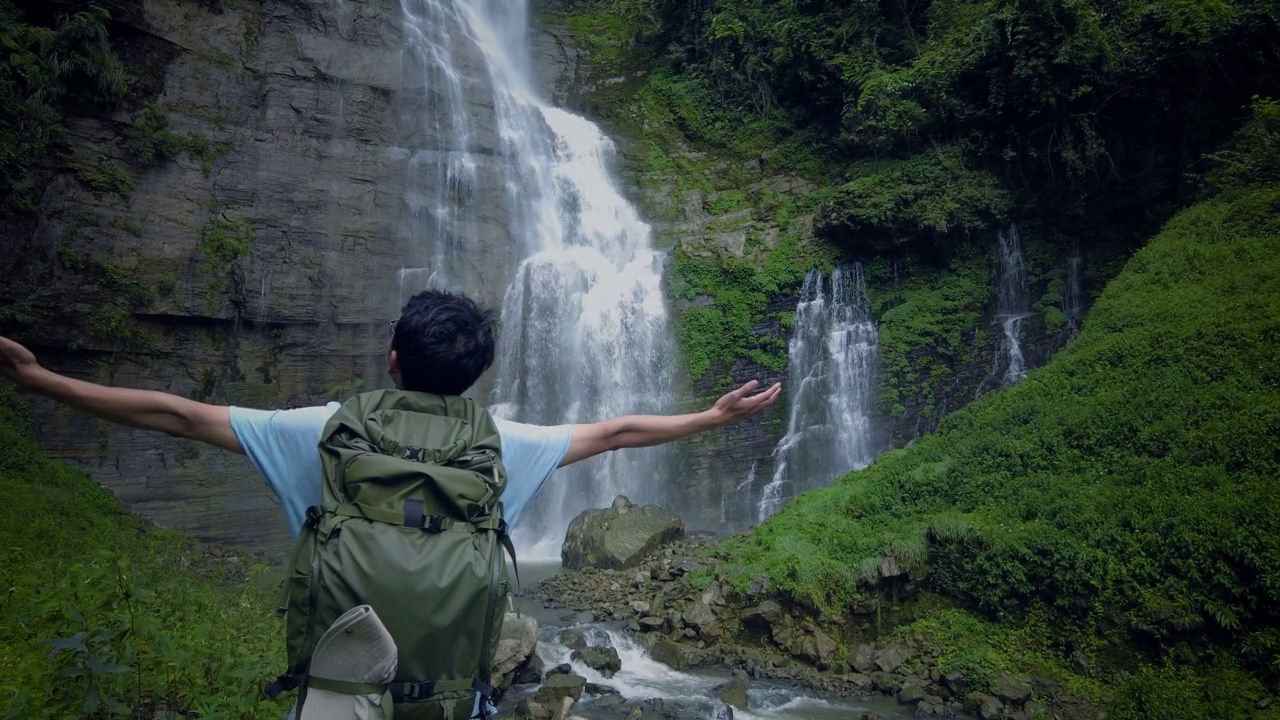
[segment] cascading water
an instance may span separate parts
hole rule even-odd
[[[673,346],[661,284],[662,256],[652,248],[650,229],[619,192],[608,171],[614,147],[594,124],[540,100],[530,75],[526,3],[477,0],[402,0],[408,48],[429,93],[444,109],[430,114],[449,143],[445,151],[416,152],[408,165],[412,175],[437,192],[412,195],[417,236],[435,237],[434,255],[422,264],[432,267],[436,285],[457,287],[468,252],[482,243],[494,243],[494,234],[510,235],[511,279],[504,295],[497,377],[489,399],[495,416],[541,424],[588,422],[624,414],[669,412],[673,401]],[[562,471],[523,515],[515,532],[525,557],[557,555],[568,522],[584,508],[607,506],[619,492],[639,503],[659,501],[666,450],[653,448],[599,457]],[[488,122],[495,123],[501,162],[478,163],[473,149]],[[485,224],[475,216],[476,206],[501,205],[500,222]],[[476,117],[476,94],[489,93],[492,117]],[[501,187],[497,197],[476,197],[480,187]],[[496,185],[481,176],[490,171],[503,173]]]
[[[1084,257],[1077,242],[1067,260],[1067,271],[1062,304],[1062,309],[1067,321],[1067,327],[1066,338],[1068,342],[1076,337],[1079,333],[1084,314],[1085,304],[1083,281]]]
[[[764,487],[757,508],[758,520],[763,521],[798,493],[830,483],[841,474],[867,466],[874,458],[870,423],[878,349],[877,328],[871,318],[861,264],[841,266],[832,273],[830,297],[825,293],[823,277],[817,269],[810,272],[804,281],[788,353],[788,371],[795,380],[790,383],[792,389],[787,430],[775,450],[775,468],[771,481]]]
[[[1019,337],[1022,322],[1029,314],[1029,291],[1020,239],[1016,226],[1011,225],[1008,229],[998,233],[998,244],[1000,256],[1000,270],[998,280],[998,297],[996,320],[1001,326],[1002,332],[997,353],[995,370],[999,375],[1002,388],[1013,385],[1022,379],[1026,373]]]

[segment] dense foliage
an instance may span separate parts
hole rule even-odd
[[[161,713],[222,719],[279,718],[288,703],[266,703],[256,690],[283,667],[281,627],[273,612],[272,592],[261,583],[247,582],[266,568],[257,567],[246,573],[243,558],[213,554],[173,534],[149,528],[122,509],[109,492],[67,465],[46,459],[32,440],[22,404],[10,386],[0,385],[0,531],[0,573],[5,579],[5,591],[0,594],[0,716],[30,718],[153,717]]]
[[[115,103],[124,97],[128,85],[124,68],[109,46],[106,25],[108,13],[96,4],[70,15],[58,16],[54,28],[24,22],[10,0],[0,0],[0,198],[6,210],[31,210],[37,197],[35,170],[58,163],[70,147],[63,115],[67,107]],[[117,168],[81,170],[82,180],[95,189],[114,192],[123,188]]]
[[[836,610],[849,606],[877,580],[886,557],[928,576],[930,585],[993,619],[1016,621],[1037,607],[1047,610],[1059,642],[1086,649],[1109,640],[1187,661],[1216,657],[1265,673],[1280,670],[1280,499],[1275,492],[1280,463],[1274,438],[1280,433],[1280,366],[1273,361],[1280,329],[1280,189],[1274,181],[1280,158],[1271,151],[1279,134],[1272,103],[1259,103],[1256,117],[1215,161],[1223,191],[1179,214],[1131,261],[1100,297],[1076,342],[1012,389],[984,397],[945,419],[938,431],[823,490],[803,494],[733,549],[743,582],[767,572],[785,593],[808,604]],[[1136,675],[1134,693],[1188,692],[1180,670],[1146,670]]]
[[[1054,0],[1032,3],[998,0],[883,1],[851,4],[834,0],[779,2],[772,0],[618,0],[611,6],[661,52],[667,72],[676,77],[686,105],[697,104],[700,122],[687,124],[689,136],[715,143],[750,119],[763,121],[775,142],[798,130],[807,130],[835,160],[923,158],[940,152],[967,170],[926,181],[927,193],[949,200],[952,223],[910,212],[883,215],[881,226],[890,231],[905,223],[933,231],[980,227],[983,211],[1007,210],[1012,197],[1026,214],[1032,207],[1127,227],[1134,219],[1159,222],[1187,196],[1184,173],[1246,118],[1250,95],[1280,91],[1280,8],[1266,0]],[[853,203],[833,202],[833,212],[864,210],[855,184]],[[856,185],[863,173],[841,166]]]

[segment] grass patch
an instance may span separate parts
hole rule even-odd
[[[11,385],[0,383],[0,488],[6,500],[0,511],[0,569],[7,587],[0,599],[0,713],[7,717],[41,718],[174,715],[265,719],[282,717],[290,701],[268,702],[260,697],[259,688],[284,666],[281,628],[272,611],[274,595],[252,579],[266,568],[227,561],[174,533],[151,528],[125,512],[108,492],[71,467],[44,457],[30,436],[31,421]]]

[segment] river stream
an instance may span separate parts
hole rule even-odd
[[[682,719],[719,720],[857,720],[870,711],[887,720],[912,718],[911,712],[891,698],[856,700],[827,696],[777,681],[752,679],[748,684],[748,710],[731,709],[716,697],[716,688],[731,679],[730,668],[701,668],[680,672],[652,659],[619,622],[584,622],[573,609],[545,607],[543,603],[517,592],[514,599],[517,611],[535,617],[539,626],[538,643],[535,650],[549,669],[566,662],[590,683],[613,688],[619,695],[583,695],[571,713],[595,720],[619,720],[626,717],[632,705],[648,700],[663,701],[663,716]],[[594,644],[612,644],[621,658],[621,669],[611,679],[570,657],[571,651],[558,638],[566,628],[584,629]],[[535,560],[520,564],[521,585],[527,589],[565,570],[558,561]],[[501,716],[510,717],[520,699],[536,691],[537,685],[514,686],[505,696],[499,708]]]

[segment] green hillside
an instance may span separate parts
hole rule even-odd
[[[160,711],[190,713],[203,718],[280,718],[287,706],[261,700],[257,689],[284,666],[282,629],[274,613],[272,592],[251,580],[266,570],[235,554],[211,552],[172,533],[151,528],[123,510],[109,492],[69,466],[45,458],[32,439],[23,404],[8,384],[0,384],[0,562],[4,586],[0,603],[0,716],[20,718],[92,718],[128,716],[148,718]]]
[[[1230,188],[1178,214],[1129,263],[1098,299],[1077,341],[1016,387],[983,398],[948,417],[937,431],[824,489],[802,495],[732,550],[742,584],[763,571],[791,598],[838,613],[873,591],[886,556],[926,577],[928,587],[988,618],[1015,628],[1032,617],[1046,625],[1051,646],[1062,651],[1084,648],[1104,665],[1133,669],[1137,659],[1156,664],[1167,658],[1194,667],[1238,667],[1272,680],[1280,664],[1280,360],[1280,193],[1275,164],[1280,115],[1273,104],[1261,103],[1258,117],[1218,159],[1222,164],[1211,179]],[[1214,717],[1237,716],[1221,706]]]

